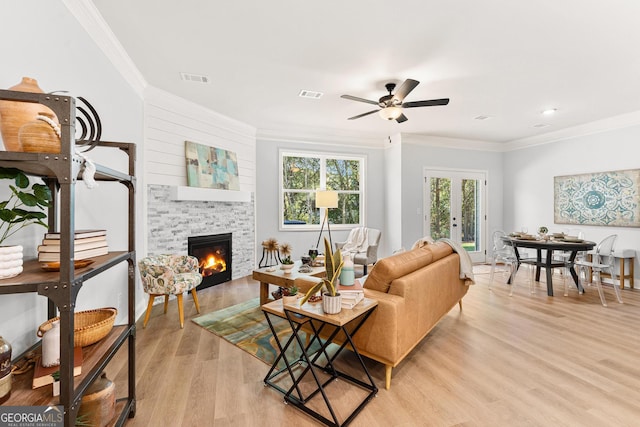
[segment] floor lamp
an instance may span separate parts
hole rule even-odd
[[[325,208],[325,213],[320,232],[316,246],[316,250],[317,249],[321,238],[324,227],[326,221],[330,242],[331,249],[333,248],[329,222],[328,215],[328,209],[338,207],[338,193],[334,191],[324,190],[317,190],[315,194],[316,200],[316,208]]]

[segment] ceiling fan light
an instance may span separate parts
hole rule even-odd
[[[402,114],[402,109],[399,107],[394,106],[390,106],[380,110],[379,113],[380,117],[386,120],[394,120],[401,116]]]

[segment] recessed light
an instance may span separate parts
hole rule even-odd
[[[318,99],[323,96],[323,93],[315,91],[306,90],[302,90],[298,93],[300,97],[307,98]]]
[[[542,111],[542,114],[545,115],[552,115],[556,113],[557,112],[557,108],[549,108],[551,109],[546,109]]]

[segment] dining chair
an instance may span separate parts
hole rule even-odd
[[[565,264],[564,268],[560,270],[560,274],[562,275],[563,279],[564,288],[565,288],[564,296],[568,296],[568,284],[567,280],[571,279],[570,273],[571,263],[569,262],[572,251],[554,251],[554,259],[561,262]],[[563,229],[564,235],[580,239],[584,239],[584,233],[579,229]],[[578,260],[582,260],[586,259],[586,252],[582,251],[579,251],[574,259],[574,263]]]
[[[585,280],[589,279],[590,285],[595,276],[595,282],[601,301],[602,305],[606,307],[607,305],[603,290],[603,283],[601,279],[601,273],[606,270],[610,275],[612,279],[612,286],[615,292],[617,301],[623,304],[619,289],[615,282],[616,279],[614,265],[614,257],[613,255],[615,242],[618,236],[614,234],[605,238],[597,245],[591,261],[584,259],[576,261],[574,264],[578,269],[578,274],[579,280],[584,274]],[[567,292],[565,287],[565,293]]]
[[[503,238],[507,236],[505,232],[501,230],[496,230],[493,234],[493,243],[492,264],[490,273],[489,288],[491,290],[495,274],[496,264],[500,262],[508,265],[511,281],[509,296],[512,296],[516,284],[515,277],[518,265],[518,261],[513,246],[507,243]],[[530,293],[535,293],[535,288],[533,284],[533,277],[534,269],[530,267],[529,276],[529,281]]]

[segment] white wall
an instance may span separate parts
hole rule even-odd
[[[634,249],[640,252],[640,228],[597,226],[579,226],[554,223],[553,185],[555,176],[640,168],[640,125],[628,127],[575,137],[547,144],[512,151],[505,154],[504,206],[506,230],[518,230],[523,226],[527,226],[530,232],[543,225],[548,227],[550,231],[559,231],[565,228],[581,228],[587,239],[597,242],[611,234],[618,234],[616,247]],[[636,257],[636,271],[638,271],[638,261]]]
[[[258,136],[256,151],[257,162],[256,173],[257,177],[256,194],[256,238],[258,246],[257,250],[258,262],[262,253],[261,242],[271,237],[275,238],[280,242],[286,242],[292,245],[293,251],[293,257],[298,259],[316,244],[320,230],[306,231],[279,231],[279,149],[317,152],[338,153],[360,155],[366,155],[365,212],[366,226],[383,230],[381,241],[386,239],[384,228],[384,213],[385,209],[384,200],[384,169],[383,150],[379,148],[370,148],[353,145],[341,144],[326,144],[299,142],[262,138]],[[336,230],[332,228],[331,233],[333,242],[346,240],[349,230]],[[379,257],[390,254],[380,250]],[[325,226],[324,236],[328,237]]]
[[[103,140],[122,141],[138,143],[142,142],[142,100],[99,49],[60,1],[27,0],[16,2],[3,2],[2,9],[3,21],[0,27],[2,67],[0,74],[0,87],[7,88],[19,82],[23,76],[35,77],[44,91],[68,90],[70,96],[83,96],[97,109],[103,124]],[[81,182],[77,185],[76,208],[76,227],[107,227],[109,244],[115,250],[126,250],[126,190],[119,184],[101,183],[99,189],[89,190]],[[35,330],[46,318],[46,297],[30,294],[0,295],[0,334],[12,343],[16,356],[37,340]],[[126,292],[126,263],[86,282],[79,294],[77,310],[108,306],[118,306],[118,295]],[[33,226],[20,232],[7,244],[18,243],[25,245],[25,257],[36,258],[36,247],[44,233],[45,229]],[[99,150],[90,153],[90,158],[118,169],[124,161],[120,153],[109,153]],[[123,299],[117,322],[123,321],[127,309]]]

